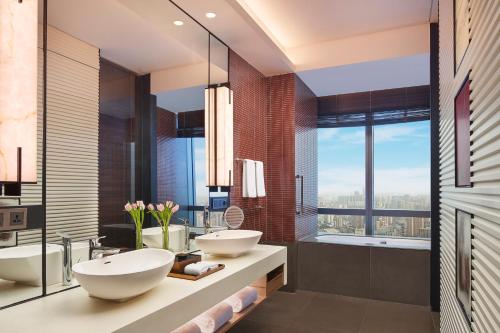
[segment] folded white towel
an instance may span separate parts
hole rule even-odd
[[[200,275],[212,269],[217,268],[218,264],[213,262],[207,261],[202,261],[194,263],[187,265],[184,269],[184,273],[190,275],[196,275],[194,276]]]
[[[232,318],[233,314],[232,308],[228,303],[222,302],[192,320],[194,322],[198,325],[202,333],[212,333],[217,330]]]
[[[201,333],[201,329],[200,328],[195,322],[191,321],[187,323],[171,332],[172,333]]]
[[[237,313],[242,311],[257,300],[258,296],[257,289],[249,286],[244,288],[235,294],[225,300],[225,302],[231,306],[233,310],[233,312]]]
[[[255,168],[255,161],[246,159],[243,162],[242,186],[242,197],[253,198],[257,197],[256,187]]]
[[[266,195],[265,187],[264,174],[264,166],[262,161],[255,161],[256,184],[256,191],[257,197],[265,197]]]

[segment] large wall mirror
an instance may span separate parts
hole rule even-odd
[[[228,83],[228,48],[169,0],[136,1],[132,0],[47,0],[47,76],[46,151],[42,149],[42,97],[39,95],[38,130],[38,183],[23,185],[21,198],[0,197],[0,206],[35,204],[42,208],[42,171],[46,171],[46,223],[39,209],[39,218],[32,229],[15,232],[0,232],[0,308],[26,300],[77,286],[78,282],[63,274],[65,246],[71,243],[73,264],[87,260],[105,251],[124,250],[135,247],[135,226],[124,211],[126,201],[143,200],[146,204],[172,200],[181,206],[172,223],[183,223],[180,218],[187,219],[192,226],[201,226],[203,209],[209,202],[209,197],[226,193],[210,193],[206,186],[204,125],[205,89],[212,84]],[[46,240],[46,284],[42,280],[42,244]],[[10,256],[17,257],[15,274],[1,262]],[[44,1],[32,0],[40,6],[39,39],[43,40],[42,8]],[[156,222],[147,217],[144,228],[156,227]],[[43,70],[39,67],[39,92],[43,86]],[[25,277],[29,265],[30,274],[40,276],[39,280]],[[39,41],[39,65],[43,58],[42,45]],[[42,156],[46,153],[46,169],[42,170]],[[89,240],[94,240],[95,251],[91,251]],[[16,0],[0,0],[2,3]],[[215,214],[215,221],[221,217]]]

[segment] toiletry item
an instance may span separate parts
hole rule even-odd
[[[218,264],[216,263],[211,262],[207,261],[202,261],[194,263],[185,266],[184,271],[185,274],[194,275],[199,275],[204,273],[212,269],[213,269],[217,268]]]
[[[255,161],[256,184],[256,189],[257,197],[265,197],[266,195],[264,177],[264,166],[262,161]]]
[[[257,289],[249,286],[244,288],[235,294],[226,299],[225,302],[231,306],[233,310],[233,312],[237,313],[242,311],[256,301],[258,297]]]
[[[171,332],[172,333],[201,333],[201,329],[200,328],[195,322],[191,321],[187,323]]]
[[[222,302],[192,320],[194,322],[198,325],[202,333],[213,333],[221,327],[231,319],[233,315],[233,311],[231,306],[224,302]]]
[[[255,161],[247,159],[243,159],[242,191],[243,191],[242,196],[249,198],[253,198],[257,197],[256,187],[255,170]]]

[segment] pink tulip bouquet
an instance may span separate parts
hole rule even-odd
[[[168,227],[170,223],[171,218],[179,209],[179,205],[172,202],[172,201],[168,201],[164,204],[160,203],[155,206],[152,203],[147,206],[148,211],[156,220],[162,229],[163,237],[162,248],[168,250],[169,248],[169,240]]]
[[[136,228],[136,249],[143,249],[142,232],[142,228],[144,220],[144,214],[145,206],[143,201],[138,201],[134,203],[127,202],[124,207],[125,211],[128,212],[135,224]]]

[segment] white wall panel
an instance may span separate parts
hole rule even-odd
[[[74,240],[84,240],[97,235],[98,221],[98,143],[99,99],[99,50],[56,29],[49,27],[48,34],[47,80],[47,242],[60,242],[60,237],[56,235],[57,230],[69,233]],[[39,146],[38,167],[38,185],[23,185],[23,204],[39,204],[41,200],[42,88],[42,53],[40,48],[39,55],[39,119],[38,142]],[[39,242],[40,232],[28,232],[19,236],[20,243]]]
[[[456,74],[454,73],[453,26],[453,0],[439,0],[440,52],[439,56],[440,70],[440,169],[441,200],[440,205],[441,227],[441,331],[448,333],[471,332],[456,298],[455,293],[455,209],[462,209],[474,214],[472,234],[473,299],[472,326],[474,332],[493,333],[500,332],[500,88],[500,0],[470,0],[469,13],[471,41],[461,65]],[[472,188],[454,188],[454,99],[469,71],[471,82],[471,133]]]

